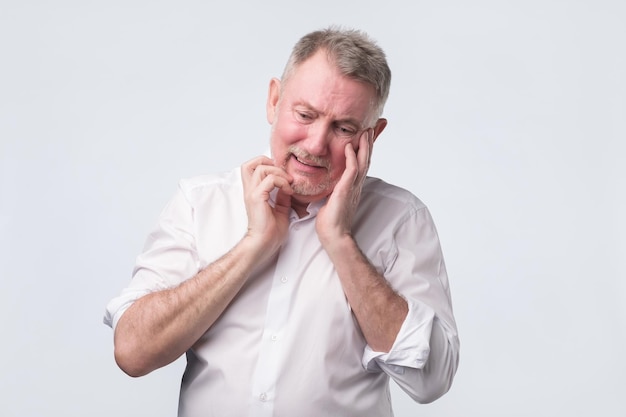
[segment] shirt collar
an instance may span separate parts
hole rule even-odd
[[[309,218],[315,217],[326,202],[328,197],[324,197],[323,199],[309,203],[307,207],[308,215],[300,218],[292,207],[289,218],[290,222],[292,222]],[[270,192],[269,200],[269,204],[273,207],[275,207],[276,196],[278,191],[279,190],[276,188]]]

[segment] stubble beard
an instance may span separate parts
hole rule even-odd
[[[305,179],[296,179],[291,185],[293,190],[296,195],[308,196],[312,196],[322,194],[330,194],[330,192],[334,186],[334,182],[329,179],[331,178],[325,178],[321,183],[313,184]]]

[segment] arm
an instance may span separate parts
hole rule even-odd
[[[284,171],[271,165],[272,161],[265,157],[258,157],[241,166],[246,208],[248,215],[248,230],[244,237],[226,254],[191,278],[175,287],[151,293],[140,298],[129,307],[120,318],[115,329],[115,358],[121,369],[133,376],[141,376],[172,362],[192,346],[217,319],[245,283],[254,267],[268,260],[278,249],[286,236],[291,193],[290,178]],[[274,208],[269,203],[269,194],[277,186],[279,190]]]
[[[390,350],[397,335],[407,315],[408,309],[407,302],[391,288],[385,278],[377,272],[361,251],[352,237],[347,235],[328,242],[324,247],[334,265],[349,303],[369,346],[375,351],[386,352]]]
[[[362,149],[372,150],[371,137],[368,147],[362,136],[357,155],[351,148],[346,148],[346,170],[326,205],[318,216],[318,235],[335,266],[344,291],[367,343],[362,364],[370,371],[383,371],[391,377],[416,401],[426,403],[434,400],[449,390],[458,362],[458,340],[450,303],[445,268],[434,226],[426,209],[414,212],[409,223],[401,225],[394,239],[398,245],[391,265],[383,272],[379,272],[361,252],[350,231],[353,216],[370,158]]]
[[[384,268],[384,276],[397,292],[405,298],[409,305],[409,312],[395,340],[391,350],[387,353],[373,351],[370,347],[366,346],[362,360],[365,367],[372,371],[383,371],[392,378],[415,400],[421,403],[434,401],[449,390],[458,365],[459,343],[452,307],[446,268],[437,232],[429,212],[425,206],[413,206],[399,223],[394,223],[391,241]]]
[[[219,316],[246,281],[251,269],[259,258],[258,249],[250,237],[244,237],[231,251],[193,277],[176,287],[147,294],[136,301],[121,316],[114,333],[115,359],[121,369],[131,376],[142,376],[175,360],[195,343]]]
[[[362,187],[369,167],[371,151],[375,137],[373,129],[369,129],[360,136],[358,155],[353,149],[351,144],[346,145],[345,151],[346,159],[346,170],[335,187],[327,203],[319,212],[316,227],[321,243],[334,265],[340,279],[344,291],[366,340],[369,346],[378,351],[389,351],[406,316],[408,309],[406,301],[390,287],[384,277],[377,272],[360,250],[351,234],[352,220],[357,208]]]

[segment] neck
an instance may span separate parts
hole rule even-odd
[[[308,214],[308,210],[307,210],[309,202],[300,202],[292,198],[292,202],[291,206],[297,214],[300,219]]]

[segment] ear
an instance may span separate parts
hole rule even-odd
[[[280,97],[280,88],[281,84],[280,80],[276,78],[272,78],[270,81],[267,101],[266,106],[267,121],[272,125],[278,112],[278,105]]]
[[[378,119],[374,127],[374,136],[373,141],[376,141],[377,137],[380,135],[387,125],[387,119],[383,118],[379,118],[381,119]]]

